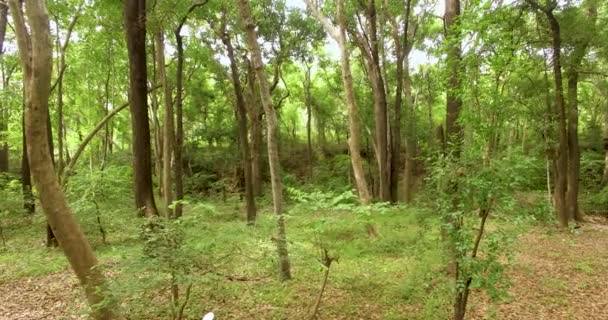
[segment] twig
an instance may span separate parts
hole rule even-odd
[[[177,316],[176,320],[181,320],[183,317],[183,313],[186,306],[189,301],[190,297],[191,289],[193,284],[190,282],[186,289],[186,291],[184,301],[180,307]]]
[[[322,248],[322,258],[320,261],[325,268],[324,277],[322,284],[311,314],[309,318],[311,320],[316,319],[320,306],[322,299],[323,294],[325,290],[328,280],[329,273],[331,265],[334,261],[337,261],[337,258],[330,256],[326,248]]]

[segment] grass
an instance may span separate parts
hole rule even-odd
[[[223,319],[279,319],[300,317],[308,312],[321,285],[323,267],[318,260],[320,248],[324,248],[339,261],[331,266],[329,282],[320,311],[324,318],[402,319],[405,313],[412,319],[445,319],[445,314],[437,311],[449,309],[449,292],[442,274],[443,257],[436,220],[422,211],[400,207],[367,214],[343,210],[290,210],[286,218],[289,247],[294,279],[284,283],[278,281],[274,242],[275,218],[268,207],[262,207],[255,227],[245,226],[241,208],[237,200],[192,203],[186,206],[185,217],[175,227],[183,241],[181,247],[169,258],[152,259],[144,254],[145,244],[141,237],[141,219],[135,217],[127,200],[116,198],[99,202],[102,224],[107,234],[107,243],[102,243],[94,210],[83,201],[73,202],[73,207],[100,261],[111,275],[111,287],[129,314],[136,318],[149,319],[166,317],[170,309],[168,288],[171,267],[175,269],[183,292],[188,283],[194,284],[187,313],[192,316],[212,310]],[[44,219],[40,213],[28,218],[14,212],[5,215],[2,220],[7,246],[0,256],[0,283],[59,272],[69,269],[67,262],[60,249],[49,249],[44,246]],[[140,303],[148,298],[155,304]]]

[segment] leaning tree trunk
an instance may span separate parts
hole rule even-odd
[[[145,0],[124,0],[126,36],[129,60],[129,105],[131,113],[132,139],[133,150],[134,188],[135,203],[140,215],[148,216],[157,216],[158,214],[154,199],[151,169],[150,133],[148,115],[147,90],[146,45],[145,39],[146,35],[145,17],[146,13]]]
[[[90,306],[95,306],[92,316],[96,319],[114,319],[113,307],[104,296],[105,279],[94,254],[86,238],[68,205],[54,170],[51,153],[49,152],[47,127],[48,123],[48,102],[50,94],[52,66],[52,45],[50,37],[50,25],[45,2],[37,0],[26,0],[26,8],[30,32],[26,27],[19,0],[9,0],[22,64],[24,71],[24,82],[26,89],[25,131],[28,143],[27,148],[29,162],[42,207],[59,243],[84,289]]]
[[[240,0],[240,12],[244,29],[247,35],[247,42],[251,55],[253,65],[258,81],[262,103],[266,117],[267,127],[267,144],[274,210],[277,217],[278,235],[276,240],[280,267],[280,276],[281,280],[286,280],[291,279],[290,263],[288,253],[287,243],[283,211],[282,186],[280,171],[280,166],[278,148],[278,126],[276,112],[273,105],[264,69],[261,51],[257,38],[256,26],[250,11],[248,0]]]
[[[172,190],[173,185],[172,180],[172,164],[174,136],[174,125],[173,106],[172,95],[166,71],[165,62],[165,51],[164,38],[162,31],[155,34],[157,71],[164,90],[163,93],[164,102],[163,149],[162,174],[162,180],[164,204],[164,208],[167,218],[173,217],[173,211],[171,207],[173,193]]]

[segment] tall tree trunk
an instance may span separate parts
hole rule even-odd
[[[360,202],[365,205],[370,202],[370,195],[366,179],[361,156],[361,129],[359,119],[359,114],[355,96],[352,75],[350,65],[350,55],[347,47],[346,36],[346,20],[344,4],[344,0],[337,0],[338,18],[338,26],[334,26],[331,22],[320,10],[312,0],[305,0],[307,6],[314,16],[320,21],[324,28],[338,44],[340,52],[340,62],[346,102],[347,106],[349,122],[349,134],[348,143],[352,166]]]
[[[63,103],[63,76],[64,72],[60,72],[65,68],[65,57],[64,53],[61,48],[58,23],[56,20],[57,30],[58,33],[56,41],[57,41],[57,48],[59,56],[57,63],[58,70],[57,89],[57,100],[56,111],[57,121],[56,125],[57,129],[57,137],[58,157],[57,166],[56,168],[58,177],[61,177],[64,165],[63,151],[64,145],[64,138]]]
[[[183,183],[183,146],[184,142],[183,123],[183,73],[184,59],[183,38],[180,33],[183,22],[174,32],[176,41],[177,49],[176,87],[175,105],[176,119],[174,154],[175,186],[175,200],[176,202],[174,214],[176,218],[182,217],[183,208],[182,201],[184,196]]]
[[[104,130],[104,134],[102,146],[102,152],[103,156],[102,161],[102,170],[106,166],[109,153],[109,149],[112,143],[111,128],[111,121],[105,122]],[[104,118],[107,117],[110,112],[110,83],[112,72],[112,63],[111,58],[109,58],[108,65],[108,70],[105,83],[104,84],[104,93],[105,99],[103,109],[104,114]],[[109,48],[108,57],[111,57],[111,51]]]
[[[61,178],[64,167],[64,149],[65,135],[63,109],[63,82],[66,66],[65,57],[68,46],[70,42],[70,38],[73,30],[80,15],[81,9],[85,1],[81,1],[72,20],[68,26],[64,43],[62,45],[59,34],[59,21],[55,21],[57,29],[57,36],[56,43],[57,41],[58,58],[57,65],[58,69],[57,90],[57,136],[58,158],[56,169],[58,177]]]
[[[247,117],[246,103],[243,96],[243,92],[239,74],[238,64],[234,52],[230,37],[226,32],[226,27],[224,21],[222,31],[222,40],[226,48],[228,57],[230,61],[231,74],[236,101],[236,112],[238,124],[238,128],[240,147],[241,159],[244,175],[245,196],[247,216],[247,224],[252,225],[255,223],[256,215],[255,198],[254,200],[252,177],[252,168],[248,138]]]
[[[258,43],[255,23],[251,14],[248,0],[240,0],[240,10],[243,26],[247,34],[247,42],[250,51],[254,69],[258,80],[263,108],[266,116],[267,128],[267,144],[272,191],[274,211],[277,216],[278,231],[277,240],[276,239],[280,268],[280,276],[281,280],[286,280],[291,279],[290,263],[289,259],[288,252],[283,210],[282,187],[278,149],[278,142],[277,138],[278,128],[276,112],[273,105],[267,80],[265,74],[261,51]]]
[[[406,11],[403,23],[403,29],[400,33],[400,27],[397,23],[394,17],[390,16],[392,26],[393,40],[395,44],[395,55],[397,58],[396,76],[397,82],[395,94],[395,106],[393,128],[393,136],[391,156],[390,179],[391,202],[395,203],[399,200],[398,191],[399,171],[401,160],[401,123],[403,94],[405,90],[406,108],[411,104],[411,83],[409,77],[409,64],[407,63],[409,52],[412,46],[409,37],[409,32],[411,5],[411,0],[407,0],[406,5]],[[410,203],[412,194],[412,161],[410,146],[407,142],[411,141],[409,129],[407,133],[406,152],[404,179],[404,199],[406,203]],[[408,116],[408,124],[411,122]]]
[[[147,92],[146,43],[146,15],[145,0],[124,0],[126,35],[129,59],[129,105],[131,113],[132,138],[134,160],[133,164],[134,174],[134,188],[135,204],[140,214],[147,216],[154,216],[158,215],[154,199],[151,171],[151,160],[150,133],[148,115]]]
[[[604,115],[603,136],[604,160],[604,168],[602,181],[602,185],[604,186],[608,185],[608,105],[604,107]]]
[[[578,89],[578,71],[574,69],[579,66],[571,66],[567,73],[568,81],[568,105],[569,109],[568,114],[568,162],[567,183],[566,202],[568,219],[579,221],[584,220],[578,206],[578,198],[580,171],[580,157],[578,133],[578,105],[577,101],[578,97],[577,93]]]
[[[102,302],[107,302],[104,295],[105,279],[94,254],[88,242],[68,205],[56,175],[49,150],[47,133],[48,102],[50,94],[52,63],[52,45],[50,37],[50,25],[45,2],[37,0],[26,0],[26,8],[30,32],[27,31],[19,0],[9,0],[21,59],[24,70],[24,81],[27,88],[25,120],[26,138],[28,142],[27,151],[34,181],[40,196],[40,201],[49,222],[52,227],[63,250],[84,289],[90,305],[98,307],[93,311],[92,317],[96,319],[114,319],[113,306]]]
[[[175,197],[177,202],[175,206],[175,210],[174,214],[176,218],[181,217],[183,207],[181,201],[184,197],[183,184],[183,146],[184,142],[183,123],[183,75],[184,57],[183,38],[181,35],[181,30],[191,12],[198,7],[205,5],[207,1],[202,2],[193,3],[189,8],[185,15],[182,17],[174,31],[177,49],[176,87],[175,107],[176,117],[175,140],[174,150],[175,174]]]
[[[305,101],[307,117],[306,123],[307,141],[307,167],[308,180],[312,179],[313,173],[313,161],[312,138],[311,132],[312,126],[312,102],[311,89],[312,85],[311,74],[311,67],[313,66],[306,64],[305,81]]]
[[[378,165],[379,187],[379,196],[382,201],[391,201],[391,187],[389,149],[390,147],[388,138],[389,134],[387,102],[385,89],[379,53],[379,47],[377,25],[377,13],[375,0],[371,0],[367,9],[368,31],[369,43],[370,51],[369,55],[363,55],[367,58],[368,74],[372,87],[372,91],[374,99],[376,154]]]
[[[413,199],[413,193],[415,181],[416,160],[416,151],[417,149],[415,135],[415,102],[412,94],[410,73],[409,73],[407,60],[408,58],[406,52],[406,59],[403,82],[404,80],[404,88],[407,111],[406,130],[406,153],[404,173],[404,199],[405,203],[411,203]]]
[[[9,168],[9,151],[8,144],[6,140],[8,132],[8,113],[5,109],[8,107],[3,105],[3,101],[0,101],[0,172],[8,172]],[[8,8],[7,4],[0,0],[0,58],[2,58],[7,24]],[[3,88],[1,89],[6,90],[7,82],[3,78],[2,80]]]
[[[172,95],[166,71],[165,62],[165,53],[164,36],[162,31],[155,34],[157,71],[164,90],[163,95],[164,100],[163,151],[162,171],[164,208],[167,218],[173,217],[173,211],[171,207],[173,193],[172,171],[173,144],[175,139],[174,134],[174,120]]]
[[[571,56],[569,68],[567,69],[568,87],[567,91],[568,97],[568,144],[568,181],[566,197],[567,210],[569,219],[573,219],[576,221],[583,221],[583,217],[578,205],[578,198],[580,171],[580,155],[578,133],[578,91],[579,69],[586,52],[591,39],[588,37],[582,37],[583,40],[576,44]],[[597,9],[594,2],[590,1],[591,6],[588,11],[588,17],[592,21],[594,28],[597,18]]]
[[[568,139],[566,123],[566,116],[564,99],[561,60],[561,44],[560,25],[553,12],[557,4],[547,7],[542,7],[534,0],[526,0],[533,8],[545,14],[548,20],[551,29],[552,41],[552,54],[555,90],[555,97],[557,113],[558,135],[558,149],[554,195],[554,202],[557,215],[560,226],[566,228],[569,220],[566,197],[568,164]]]
[[[462,107],[462,98],[460,94],[461,84],[461,64],[462,60],[461,39],[458,20],[461,12],[460,0],[446,0],[446,9],[444,17],[446,33],[445,36],[447,48],[447,53],[446,62],[448,74],[446,100],[446,145],[445,150],[448,154],[452,154],[455,162],[458,157],[459,159],[464,135],[464,131],[458,121]],[[458,261],[460,255],[457,250],[455,240],[449,238],[448,248],[450,256],[448,268],[448,272],[454,276],[456,289],[454,300],[454,320],[463,320],[465,315],[467,302],[467,290],[460,287],[458,283],[463,281]],[[456,233],[461,229],[461,224],[458,219],[448,217],[447,220],[453,230],[452,233]],[[457,181],[450,181],[449,183],[453,193],[458,193]],[[457,194],[453,194],[452,207],[456,208],[459,202]],[[443,229],[442,232],[448,232]]]
[[[448,37],[447,67],[449,72],[446,102],[447,107],[446,112],[446,141],[448,146],[454,153],[455,157],[459,155],[463,137],[464,131],[458,121],[462,106],[462,97],[460,96],[461,80],[460,66],[462,58],[462,52],[459,32],[457,28],[457,20],[460,15],[460,0],[446,0],[446,5],[445,22],[448,33],[445,37]]]
[[[255,196],[262,196],[262,181],[261,152],[263,140],[262,134],[262,112],[258,103],[258,99],[256,93],[255,78],[256,80],[255,72],[253,68],[252,63],[248,60],[248,93],[249,97],[248,112],[251,125],[250,132],[251,130],[251,155],[252,177],[253,192]]]

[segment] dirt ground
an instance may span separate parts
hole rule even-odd
[[[549,228],[534,228],[518,240],[514,262],[509,268],[507,272],[512,284],[509,290],[510,298],[503,302],[492,304],[481,294],[473,293],[467,319],[502,319],[523,320],[527,319],[542,320],[608,320],[608,218],[589,217],[589,221],[571,233]],[[75,278],[69,271],[46,275],[26,278],[0,284],[0,320],[72,319],[84,319],[84,316],[70,315],[65,314],[75,314],[74,310],[85,305]]]

